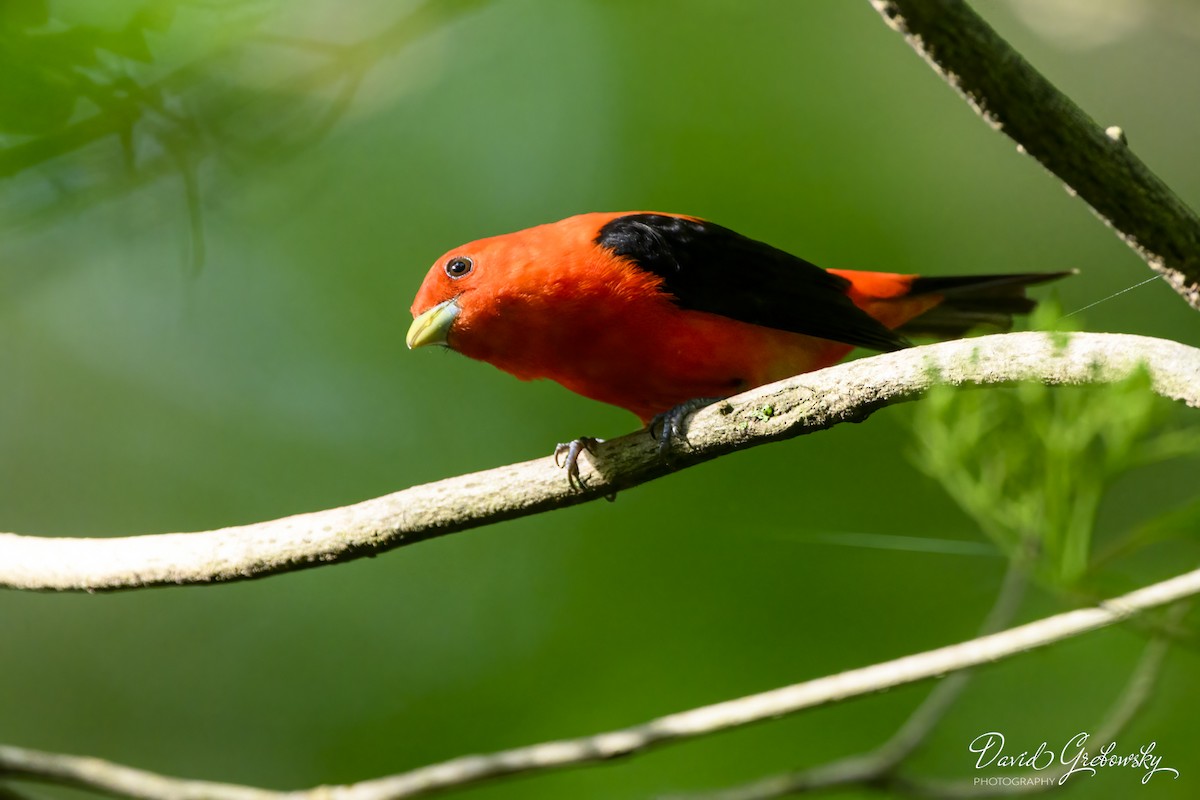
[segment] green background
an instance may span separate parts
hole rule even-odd
[[[346,504],[416,484],[545,455],[558,440],[632,432],[635,419],[546,383],[526,383],[453,354],[404,349],[409,304],[430,262],[455,244],[591,210],[657,209],[703,216],[827,266],[941,274],[1081,269],[1051,291],[1070,312],[1150,277],[1144,265],[1050,175],[987,126],[861,1],[443,3],[373,49],[336,50],[404,20],[411,3],[51,3],[47,25],[5,11],[8,41],[38,42],[29,31],[78,31],[82,46],[9,51],[1,144],[12,172],[0,185],[0,530],[43,535],[105,536],[214,528]],[[860,424],[720,459],[600,502],[452,536],[367,560],[242,584],[97,595],[0,593],[0,742],[88,754],[171,774],[280,788],[355,781],[454,757],[631,725],[661,715],[970,638],[997,591],[1006,563],[938,486],[912,466],[911,408],[891,408]],[[1102,124],[1121,124],[1135,150],[1189,203],[1200,199],[1197,21],[1187,3],[1144,3],[1142,25],[1093,48],[1039,35],[1001,1],[977,4],[996,27]],[[927,683],[604,765],[465,790],[477,798],[633,798],[730,784],[851,754],[880,743],[930,689]],[[1002,730],[1019,750],[1094,730],[1134,664],[1145,636],[1126,628],[1103,631],[984,670],[910,766],[914,775],[976,777],[966,743],[985,730]],[[1153,740],[1178,781],[1117,769],[1073,780],[1077,797],[1195,797],[1200,771],[1195,648],[1175,647],[1152,702],[1117,742],[1124,751]],[[64,76],[84,73],[101,86],[120,74],[143,86],[164,82],[157,110],[135,103],[128,149],[112,134],[47,161],[11,153],[102,111]],[[1085,327],[1197,341],[1197,315],[1159,282],[1088,309]],[[1100,512],[1103,536],[1194,495],[1196,460],[1145,470],[1115,484]],[[1104,591],[1121,591],[1191,568],[1197,550],[1166,548],[1112,568]],[[356,69],[363,82],[337,119],[321,120]],[[1062,609],[1064,602],[1047,592],[1031,595],[1023,620]],[[135,12],[160,11],[137,52]],[[883,534],[896,545],[863,547],[842,534]],[[191,173],[201,209],[198,228],[186,195]],[[953,542],[927,553],[909,536]]]

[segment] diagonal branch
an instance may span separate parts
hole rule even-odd
[[[1200,218],[1130,150],[1120,127],[1102,128],[1034,68],[961,0],[870,0],[874,7],[987,122],[1016,141],[1021,149],[1034,157],[1076,194],[1192,306],[1200,311]]]
[[[811,768],[773,775],[729,788],[683,795],[670,795],[670,800],[765,800],[855,784],[876,784],[893,775],[903,762],[921,747],[939,722],[962,694],[973,674],[964,669],[949,675],[937,683],[927,697],[887,741],[873,750],[839,759]],[[979,636],[997,633],[1010,623],[1017,612],[1027,584],[1027,578],[1019,562],[1011,561],[1001,589],[980,629]]]
[[[1006,777],[1014,780],[996,785],[977,785],[974,781],[913,778],[894,776],[881,784],[900,793],[929,800],[969,800],[988,797],[1007,797],[1047,792],[1060,788],[1072,769],[1072,765],[1060,765],[1040,772],[1030,770]],[[1158,635],[1147,644],[1131,676],[1090,739],[1101,746],[1116,739],[1148,702],[1157,682],[1171,642],[1170,636]],[[1170,625],[1181,623],[1190,608],[1190,603],[1185,601],[1177,604],[1166,613]]]
[[[884,406],[915,399],[934,384],[991,385],[1030,380],[1053,385],[1103,384],[1121,380],[1146,365],[1155,393],[1200,408],[1200,350],[1170,341],[1120,334],[1069,334],[1016,333],[940,343],[867,358],[766,385],[695,412],[688,421],[687,442],[677,441],[669,464],[658,455],[654,440],[640,432],[604,443],[583,467],[584,490],[574,490],[550,457],[423,485],[345,507],[201,533],[175,533],[103,539],[37,537],[0,532],[0,586],[38,590],[112,590],[158,585],[205,583],[246,579],[359,558],[451,533],[593,500],[727,453],[821,430],[843,422],[860,421]]]
[[[728,789],[673,797],[672,800],[771,800],[838,787],[861,785],[917,797],[950,800],[957,798],[1003,797],[1049,791],[1059,787],[1070,765],[1038,772],[1033,770],[1005,777],[1026,779],[980,785],[972,780],[929,779],[898,774],[896,770],[911,751],[901,753],[893,742],[904,742],[905,732],[926,716],[928,700],[887,744],[875,751],[789,774],[775,775]],[[1155,685],[1173,637],[1161,632],[1147,644],[1131,676],[1090,739],[1102,745],[1115,739],[1147,703]],[[1174,605],[1167,613],[1168,623],[1173,626],[1182,622],[1190,608],[1188,600]],[[929,698],[970,673],[960,670],[939,683]]]
[[[1200,568],[1091,607],[1066,612],[997,633],[905,657],[655,719],[640,725],[580,738],[550,742],[484,755],[466,756],[399,774],[342,786],[324,786],[297,792],[278,792],[244,786],[172,778],[97,759],[0,746],[0,778],[40,780],[146,800],[399,800],[503,777],[600,762],[822,706],[1000,660],[1119,622],[1146,610],[1200,594]]]

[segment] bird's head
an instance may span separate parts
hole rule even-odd
[[[437,259],[428,272],[411,306],[414,321],[408,331],[406,340],[409,348],[438,345],[461,351],[468,350],[473,333],[487,327],[504,305],[504,300],[511,287],[520,285],[519,275],[532,256],[519,238],[508,235],[475,241],[450,250]]]
[[[409,349],[437,344],[488,361],[496,351],[516,345],[515,339],[552,337],[553,333],[539,330],[540,322],[554,322],[592,283],[613,283],[611,275],[597,264],[613,257],[610,253],[597,249],[594,241],[600,226],[614,214],[585,214],[550,224],[472,242],[450,250],[435,261],[426,276],[411,306],[414,319],[406,338]],[[553,314],[544,310],[553,305],[557,309]]]

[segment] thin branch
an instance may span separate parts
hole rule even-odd
[[[939,682],[931,693],[890,739],[874,752],[882,771],[890,771],[919,749],[968,684],[972,673],[960,671]],[[1000,590],[979,631],[979,635],[988,635],[1001,631],[1012,622],[1018,611],[1028,583],[1025,567],[1021,562],[1010,562]]]
[[[673,800],[772,800],[835,787],[862,785],[889,789],[921,798],[973,798],[1042,792],[1059,787],[1058,781],[1069,768],[1038,772],[1031,770],[1012,777],[1031,779],[979,785],[972,781],[921,778],[898,774],[896,769],[914,748],[899,750],[906,741],[905,732],[920,733],[922,742],[930,728],[921,725],[927,716],[928,701],[910,718],[894,738],[876,751],[796,772],[772,776],[727,789],[677,797]],[[1093,741],[1104,743],[1114,740],[1144,706],[1151,694],[1172,641],[1169,635],[1157,635],[1147,644],[1127,684],[1099,725]],[[1180,625],[1190,606],[1186,601],[1175,604],[1168,613],[1168,626]],[[956,679],[963,679],[971,673],[960,671],[940,682],[929,700]],[[1004,602],[1002,592],[998,607]],[[935,707],[931,712],[945,710]],[[894,747],[900,752],[889,752]]]
[[[933,384],[992,385],[1031,379],[1053,385],[1103,384],[1124,379],[1145,364],[1155,393],[1200,408],[1200,350],[1174,342],[1130,335],[1017,333],[940,343],[862,359],[764,386],[695,412],[688,421],[686,441],[676,441],[669,463],[659,456],[654,441],[643,432],[604,442],[582,463],[585,488],[575,491],[550,457],[423,485],[345,507],[201,533],[174,533],[103,539],[37,537],[0,532],[0,586],[38,590],[113,590],[148,586],[240,580],[359,558],[447,534],[593,500],[727,453],[820,430],[848,421],[860,421],[884,406],[917,398]]]
[[[1077,195],[1189,303],[1200,311],[1200,218],[1131,151],[1120,127],[1102,128],[1044,77],[961,0],[869,0],[892,28],[903,34],[911,46],[992,126],[1003,132],[1065,183],[1070,192]]]
[[[994,785],[976,785],[974,781],[921,779],[897,776],[882,785],[906,794],[930,800],[970,800],[974,798],[999,797],[1040,793],[1059,788],[1070,767],[1062,766],[1055,769],[1038,772],[1031,770],[1008,776],[1014,780]],[[1090,740],[1101,745],[1114,741],[1146,704],[1151,695],[1172,642],[1170,636],[1157,636],[1146,645],[1134,670],[1122,692],[1116,699]],[[1168,626],[1179,625],[1190,608],[1190,602],[1180,602],[1168,611]]]
[[[0,778],[35,779],[146,800],[400,800],[503,777],[600,762],[830,704],[1004,659],[1116,623],[1146,610],[1200,594],[1199,569],[1110,600],[1098,606],[1069,611],[1001,632],[905,657],[655,719],[644,724],[581,738],[550,742],[484,755],[466,756],[392,776],[341,786],[324,786],[298,792],[277,792],[236,785],[175,779],[97,759],[0,746]]]
[[[889,739],[875,749],[807,769],[772,775],[729,788],[683,795],[670,795],[670,800],[770,800],[800,793],[850,785],[871,783],[891,774],[922,745],[968,684],[972,673],[963,669],[948,676],[936,684],[931,692]],[[1018,610],[1028,582],[1023,566],[1017,561],[1010,561],[1002,586],[979,631],[980,636],[996,633],[1011,623]]]

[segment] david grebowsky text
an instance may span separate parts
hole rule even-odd
[[[1076,774],[1096,775],[1099,770],[1117,767],[1144,771],[1140,782],[1145,785],[1155,776],[1162,773],[1178,779],[1178,770],[1162,765],[1163,757],[1154,753],[1156,742],[1152,741],[1131,751],[1118,751],[1116,742],[1112,741],[1093,751],[1086,747],[1091,734],[1081,732],[1073,736],[1060,748],[1053,749],[1048,741],[1042,741],[1034,750],[1027,749],[1015,754],[1006,750],[1006,738],[999,731],[989,731],[978,736],[970,742],[968,749],[977,755],[975,768],[1021,768],[1038,772],[1050,771],[1056,773],[1061,772],[1057,781],[1060,785]]]

